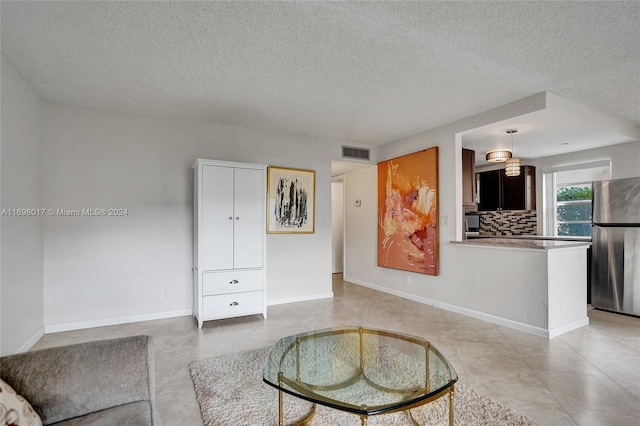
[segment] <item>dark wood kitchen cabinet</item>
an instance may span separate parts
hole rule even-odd
[[[476,198],[475,169],[475,151],[466,149],[462,149],[462,175],[463,197],[463,207],[464,211],[474,211],[477,209]]]
[[[493,170],[484,172],[478,173],[478,188],[479,192],[478,196],[479,200],[478,207],[478,211],[493,211],[500,210],[502,206],[501,197],[502,192],[501,187],[501,175],[504,175],[504,170]]]
[[[515,177],[506,176],[504,169],[494,170],[478,173],[479,184],[479,198],[478,211],[485,211],[510,210],[536,210],[535,166],[522,166],[520,175]]]

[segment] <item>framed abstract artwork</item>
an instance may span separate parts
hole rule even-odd
[[[378,266],[432,275],[438,275],[439,258],[438,199],[438,147],[433,147],[425,150],[378,163]]]
[[[268,180],[267,233],[315,233],[315,171],[276,167],[268,166]]]

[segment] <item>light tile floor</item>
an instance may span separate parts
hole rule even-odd
[[[335,298],[268,307],[267,321],[258,316],[208,322],[199,331],[193,318],[185,317],[65,332],[45,335],[32,349],[36,349],[73,343],[139,334],[153,335],[156,345],[156,372],[158,409],[166,426],[202,424],[188,368],[190,362],[222,354],[270,346],[281,337],[304,331],[342,325],[359,325],[404,332],[430,340],[454,365],[462,381],[507,406],[535,420],[542,425],[640,425],[640,319],[594,310],[589,311],[590,325],[550,340],[538,337],[397,297],[345,282],[340,275],[334,275]]]

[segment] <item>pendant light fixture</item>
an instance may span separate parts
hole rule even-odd
[[[520,176],[520,159],[513,157],[506,160],[505,165],[505,174],[511,177]],[[514,151],[513,144],[513,133],[517,133],[518,129],[507,129],[506,133],[511,135],[512,155]]]
[[[504,162],[511,158],[513,156],[512,155],[511,151],[503,149],[498,149],[500,150],[495,150],[487,152],[486,157],[486,161],[493,163]]]

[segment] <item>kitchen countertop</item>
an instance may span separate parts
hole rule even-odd
[[[467,235],[467,239],[499,238],[515,239],[538,240],[563,241],[583,242],[590,243],[591,241],[591,237],[581,237],[559,236],[551,236],[529,235],[506,236],[502,235],[494,235],[470,234],[472,235]]]
[[[505,248],[528,249],[535,249],[548,250],[555,249],[578,248],[588,248],[592,243],[587,240],[580,240],[576,241],[541,239],[502,237],[492,237],[488,238],[476,238],[460,241],[450,241],[451,244],[474,246],[497,247]]]

